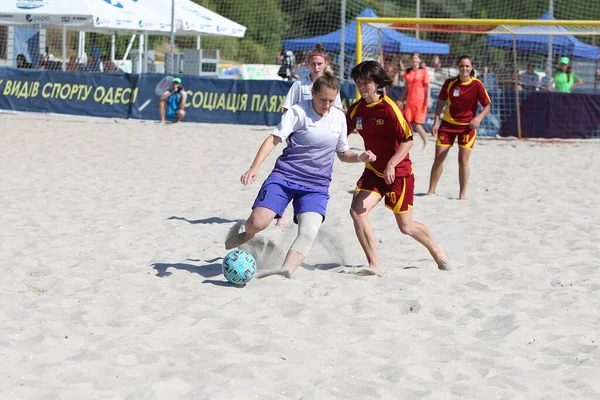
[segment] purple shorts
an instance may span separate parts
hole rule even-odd
[[[330,196],[327,192],[313,189],[278,178],[270,176],[264,182],[257,196],[252,208],[259,207],[264,207],[276,212],[276,218],[280,218],[288,205],[292,200],[294,209],[294,222],[297,222],[296,215],[308,212],[315,212],[320,214],[325,218],[328,201]]]

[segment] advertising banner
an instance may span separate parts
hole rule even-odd
[[[64,72],[34,70],[0,69],[0,108],[9,110],[57,113],[103,117],[111,117],[128,118],[130,113],[130,106],[136,99],[138,90],[136,86],[137,76],[127,75],[92,74],[80,74]]]

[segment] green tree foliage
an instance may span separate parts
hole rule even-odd
[[[305,0],[281,0],[281,8],[286,22],[284,39],[290,39],[322,35],[340,29],[341,17],[341,1]],[[353,1],[347,1],[346,10],[346,24],[354,18],[366,7],[371,7],[377,14],[381,9],[382,5],[380,1],[366,0],[357,0]],[[302,13],[297,11],[302,9]]]
[[[195,0],[196,3],[214,11],[248,28],[244,39],[203,36],[203,41],[209,48],[218,48],[220,44],[223,52],[222,58],[249,63],[272,63],[281,44],[285,23],[285,17],[281,8],[279,0]]]

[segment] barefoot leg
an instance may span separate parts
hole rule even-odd
[[[428,146],[427,135],[424,129],[422,124],[419,124],[415,123],[415,127],[423,142],[423,146],[421,150],[421,152],[427,151],[426,150]]]
[[[355,231],[357,237],[366,256],[369,267],[366,271],[383,271],[377,252],[377,247],[375,235],[368,219],[369,212],[380,202],[380,196],[373,192],[359,191],[355,193],[352,203],[350,213],[354,223]],[[369,275],[379,275],[376,273],[365,273]]]
[[[159,108],[160,122],[164,124],[165,122],[166,103],[165,101],[161,100],[159,103]]]
[[[443,248],[440,244],[436,243],[432,235],[425,225],[412,219],[412,209],[410,209],[405,214],[396,214],[396,218],[398,226],[403,234],[410,236],[426,247],[432,257],[440,270],[449,270],[449,264]]]
[[[435,194],[435,190],[443,171],[443,164],[451,147],[449,146],[442,146],[436,145],[436,151],[435,158],[431,169],[429,189],[426,195],[431,195]]]
[[[467,186],[470,174],[469,159],[470,161],[471,149],[463,147],[459,147],[459,184],[460,188],[459,199],[462,200],[467,200],[466,190],[467,192]]]
[[[225,248],[228,250],[237,247],[250,240],[259,232],[267,228],[276,215],[274,211],[264,207],[255,207],[247,221],[245,221],[245,232],[240,232],[241,227],[244,225],[244,221],[238,221],[230,230],[225,241]]]

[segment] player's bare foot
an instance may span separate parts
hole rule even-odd
[[[431,196],[435,195],[435,193],[430,191],[429,190],[426,194],[425,192],[425,196]]]
[[[432,254],[432,255],[438,266],[438,269],[441,270],[447,271],[451,269],[450,264],[446,255],[441,245],[438,245],[435,254]]]
[[[280,228],[284,228],[285,224],[285,222],[283,218],[281,218],[277,220],[276,225],[276,226]]]
[[[283,276],[288,279],[291,279],[292,276],[298,267],[282,267],[280,271],[279,272],[280,275]]]
[[[467,200],[467,196],[465,195],[460,195],[459,198],[459,200]]]
[[[291,279],[292,275],[290,271],[282,269],[274,269],[276,270],[271,270],[260,272],[255,275],[258,279],[266,278],[266,277],[278,275],[276,276],[282,276],[287,279]]]
[[[292,277],[292,272],[288,270],[281,270],[280,272],[279,270],[279,275],[283,276],[284,278],[291,279]]]
[[[428,145],[426,142],[421,149],[420,152],[422,152],[422,153],[427,151],[428,147]]]
[[[245,223],[244,219],[240,221],[237,221],[229,231],[227,236],[225,240],[225,250],[229,250],[239,246],[241,242],[240,235],[245,234],[240,230]]]
[[[444,271],[448,271],[452,269],[448,260],[443,260],[436,263],[438,263],[438,269]]]
[[[380,266],[369,266],[368,268],[361,270],[356,273],[356,275],[361,276],[383,276],[384,270],[384,268]]]

